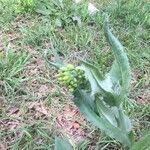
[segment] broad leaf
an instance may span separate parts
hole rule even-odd
[[[118,108],[118,117],[117,118],[119,126],[121,129],[129,133],[131,131],[131,127],[132,128],[130,119],[124,114],[122,109],[120,108]]]
[[[100,115],[101,116],[102,116],[106,119],[113,125],[120,128],[122,131],[126,131],[128,134],[131,130],[131,123],[129,118],[124,114],[122,109],[114,106],[115,107],[108,107],[101,99],[97,98],[96,103],[97,109]]]
[[[96,75],[97,73],[97,77],[98,75],[100,80],[104,80],[104,78],[102,74],[96,66],[92,65],[92,64],[82,60],[82,62],[84,65],[85,66],[92,70]]]
[[[93,77],[91,70],[86,67],[84,67],[84,68],[86,79],[88,79],[89,82],[91,87],[91,96],[93,96],[97,93],[101,91],[100,90],[97,84],[97,83]]]
[[[110,71],[109,72],[107,76],[109,76],[110,77],[112,82],[115,84],[116,83],[120,83],[118,84],[122,85],[122,78],[120,70],[118,65],[116,61],[114,61]]]
[[[84,95],[82,96],[84,96],[86,100],[85,103],[93,110],[95,110],[95,106],[96,108],[95,103],[95,97],[94,97],[90,94],[92,93],[86,92],[82,94]]]
[[[73,150],[73,149],[70,143],[67,141],[58,137],[55,137],[55,146],[54,150]]]
[[[107,39],[109,43],[110,44],[115,56],[115,60],[117,63],[118,64],[114,66],[116,67],[112,67],[117,69],[110,72],[114,74],[120,73],[121,75],[121,79],[122,85],[121,85],[123,89],[122,90],[122,91],[125,95],[126,93],[129,89],[128,90],[129,86],[130,80],[131,79],[130,68],[127,56],[125,52],[124,51],[123,47],[119,41],[111,32],[108,26],[108,19],[106,16],[104,24],[104,32]],[[118,80],[120,80],[120,77],[118,77]]]
[[[101,74],[97,68],[91,64],[86,62],[83,62],[85,73],[86,76],[90,83],[91,87],[91,94],[92,96],[96,94],[96,93],[100,93],[102,94],[104,99],[109,105],[113,106],[118,105],[118,102],[117,102],[115,97],[117,96],[113,95],[113,90],[112,92],[110,85],[111,87],[111,82],[110,84],[109,80],[103,80],[103,78]]]
[[[116,111],[117,107],[111,107],[111,108],[107,106],[106,105],[102,100],[98,98],[97,100],[96,98],[96,103],[97,109],[99,113],[99,115],[108,120],[112,125],[117,127],[118,123],[117,125],[116,117],[117,115],[116,114],[117,112]]]
[[[129,139],[128,136],[125,131],[122,131],[118,128],[112,125],[110,122],[103,118],[98,116],[85,102],[86,102],[85,93],[84,91],[76,91],[74,99],[74,103],[76,104],[80,111],[81,112],[82,112],[87,119],[88,120],[90,121],[96,126],[102,130],[109,136],[115,139],[120,142],[124,145],[130,147],[130,143],[131,144]]]

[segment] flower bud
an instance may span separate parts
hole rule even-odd
[[[71,64],[68,64],[66,67],[68,68],[66,69],[73,70],[74,68],[75,67]]]
[[[72,93],[73,91],[74,93],[74,89],[72,88],[68,90]]]
[[[75,83],[74,85],[73,83],[73,87],[77,88],[75,87],[79,86]]]
[[[70,77],[69,76],[65,76],[64,78],[63,76],[63,80],[66,81],[70,79]]]

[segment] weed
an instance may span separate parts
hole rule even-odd
[[[26,113],[21,115],[21,126],[26,122],[24,127],[20,129],[21,137],[16,134],[16,138],[5,136],[11,133],[7,130],[2,130],[1,135],[1,141],[6,142],[6,148],[9,144],[10,149],[31,149],[37,146],[35,141],[37,140],[39,149],[51,149],[54,142],[53,135],[50,131],[55,130],[55,128],[51,128],[49,123],[54,126],[59,111],[62,111],[64,106],[73,104],[65,100],[70,100],[70,96],[67,95],[65,90],[55,84],[55,70],[51,68],[50,70],[36,66],[40,66],[41,61],[36,62],[34,61],[28,64],[29,60],[24,61],[26,58],[25,53],[21,50],[30,51],[32,59],[44,59],[43,54],[46,50],[51,54],[55,48],[57,50],[61,53],[62,60],[66,63],[78,64],[77,57],[82,58],[89,59],[95,66],[99,66],[99,70],[103,70],[102,74],[104,74],[110,69],[111,63],[113,60],[112,54],[109,50],[108,45],[105,40],[102,28],[102,13],[105,12],[109,14],[111,19],[111,23],[114,27],[115,31],[112,32],[120,36],[118,37],[124,46],[129,58],[133,74],[132,79],[132,88],[130,98],[133,101],[132,104],[125,103],[123,107],[133,122],[135,134],[138,140],[149,128],[149,111],[148,107],[149,101],[149,78],[150,74],[149,69],[149,27],[150,23],[149,14],[149,2],[146,0],[104,0],[95,0],[94,2],[99,10],[98,14],[94,16],[89,16],[87,9],[88,1],[81,1],[81,3],[76,4],[70,0],[61,1],[57,0],[34,0],[33,3],[28,4],[27,1],[22,1],[25,5],[20,5],[17,0],[0,0],[0,52],[6,49],[5,41],[8,41],[7,35],[10,30],[14,36],[13,44],[16,49],[10,65],[8,66],[1,65],[0,71],[2,74],[0,77],[4,82],[1,82],[0,101],[0,112],[2,112],[0,115],[0,126],[5,123],[6,116],[9,121],[12,117],[8,116],[7,112],[10,107],[18,106],[21,111]],[[111,139],[107,139],[105,135],[102,133],[100,139],[97,139],[98,132],[91,124],[87,124],[85,128],[86,130],[90,131],[89,137],[93,139],[93,140],[80,146],[96,149],[96,148],[111,149],[113,145],[117,149],[119,149],[121,145],[115,144]],[[39,102],[39,100],[44,101],[50,107],[52,116],[47,122],[43,122],[44,118],[40,120],[35,119],[35,108],[32,108],[32,117],[23,109],[27,102]],[[39,97],[36,95],[41,95],[40,88],[43,83],[48,87],[49,94]],[[22,69],[27,65],[35,75],[23,74]],[[49,135],[45,136],[37,134],[38,127],[42,129],[42,133],[46,133]],[[17,123],[12,120],[6,124],[16,126]],[[32,139],[25,135],[23,128],[31,135]],[[37,124],[32,128],[36,129],[33,133],[29,124]],[[15,59],[23,63],[18,68],[18,62],[16,65]],[[26,89],[28,91],[24,97],[22,97],[22,92]],[[35,138],[34,134],[42,137],[43,140]],[[21,69],[13,76],[9,74],[15,71]],[[0,59],[1,64],[7,64],[4,60]],[[33,79],[29,81],[25,81],[28,77]],[[6,59],[6,55],[1,53],[3,57],[1,57]],[[50,56],[49,59],[53,60],[54,56]],[[7,38],[1,41],[2,36]],[[8,139],[10,139],[11,143],[7,143]],[[50,129],[43,127],[45,125]],[[14,32],[20,37],[18,38]],[[17,93],[17,97],[13,96]],[[5,87],[3,86],[5,82]]]
[[[1,54],[0,67],[0,72],[1,90],[4,92],[2,92],[4,95],[11,96],[16,92],[22,82],[26,80],[23,75],[20,74],[23,70],[28,61],[29,57],[26,53],[23,52],[19,53],[20,52],[16,53],[15,51],[11,50],[6,50],[6,52],[2,52]]]

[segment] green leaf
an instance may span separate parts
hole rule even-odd
[[[122,93],[125,94],[128,92],[129,88],[129,86],[131,78],[129,62],[126,54],[123,47],[119,41],[111,32],[108,26],[108,17],[106,17],[104,23],[104,32],[107,39],[114,53],[115,57],[116,64],[114,68],[118,68],[115,70],[111,71],[111,73],[116,75],[116,74],[120,73],[121,77],[121,83],[122,89]],[[118,77],[118,80],[120,80],[120,77]]]
[[[87,150],[88,146],[91,142],[89,139],[85,139],[85,140],[80,142],[78,145],[75,150]]]
[[[114,84],[119,83],[121,86],[122,82],[122,78],[120,70],[118,65],[116,61],[114,61],[110,71],[109,70],[108,76],[110,76],[111,80],[113,83]]]
[[[99,115],[108,120],[112,125],[117,127],[117,123],[116,119],[117,115],[115,114],[119,111],[117,111],[117,107],[108,107],[102,100],[98,98],[97,100],[96,98],[96,103],[97,109],[99,113]]]
[[[109,107],[99,98],[96,99],[97,109],[99,113],[101,117],[102,116],[106,119],[113,125],[120,128],[122,131],[126,131],[128,133],[130,132],[132,127],[131,128],[131,123],[129,118],[124,114],[122,109],[114,106],[115,107]]]
[[[106,89],[109,88],[110,87],[106,87],[106,88],[105,90],[105,85],[104,87],[102,86],[104,79],[102,75],[99,71],[98,68],[97,68],[93,65],[87,62],[83,61],[82,62],[83,64],[86,77],[89,81],[91,85],[92,96],[93,95],[97,93],[102,92],[102,91],[105,92]],[[99,83],[100,85],[97,84]]]
[[[97,74],[98,74],[99,77],[101,77],[99,72],[97,68],[91,64],[86,62],[83,62],[84,72],[85,70],[85,75],[89,82],[90,82],[91,88],[91,96],[93,96],[97,93],[101,91],[100,90],[97,84],[97,83],[93,77],[92,71],[93,71]]]
[[[132,128],[130,119],[124,114],[122,109],[120,108],[118,108],[118,116],[117,120],[118,118],[119,127],[123,130],[129,133],[131,131],[131,127]]]
[[[83,113],[86,118],[96,126],[102,130],[109,136],[115,139],[124,145],[128,147],[130,147],[130,143],[131,144],[127,134],[125,131],[122,131],[118,128],[112,125],[110,122],[103,118],[98,116],[86,103],[86,99],[85,95],[84,97],[85,93],[84,91],[76,91],[74,97],[75,95],[74,100],[74,102],[79,109],[81,113]]]
[[[73,149],[70,143],[67,141],[58,137],[55,137],[55,146],[54,150],[73,150]]]
[[[93,110],[95,110],[95,106],[96,108],[95,103],[94,99],[95,101],[95,99],[92,95],[91,97],[91,93],[87,92],[83,93],[83,95],[84,96],[86,100],[85,103]]]
[[[84,65],[85,66],[92,70],[99,78],[100,80],[104,80],[104,78],[102,74],[97,67],[92,64],[82,60],[82,62]]]
[[[133,144],[133,147],[132,145],[131,150],[150,150],[150,133],[149,133],[145,136],[139,141]]]
[[[83,61],[84,69],[85,70],[85,74],[91,85],[91,95],[95,95],[97,93],[101,93],[103,96],[103,98],[107,104],[108,103],[111,106],[115,106],[120,104],[121,100],[121,99],[120,95],[116,94],[112,89],[112,83],[110,79],[108,77],[105,81],[104,79],[99,71],[96,67],[89,63]]]

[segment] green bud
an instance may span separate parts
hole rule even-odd
[[[66,71],[61,74],[65,76],[70,76],[70,72]]]
[[[81,69],[80,65],[79,67],[78,65],[75,69],[78,71],[82,70]]]
[[[81,79],[82,77],[82,75],[79,75],[78,78]]]
[[[75,67],[71,64],[68,64],[66,67],[68,68],[66,69],[73,70],[74,68]]]
[[[64,82],[65,81],[70,80],[70,77],[68,76],[64,76],[66,77],[63,77]]]
[[[75,69],[71,71],[73,74],[77,74],[77,71]]]
[[[75,89],[71,88],[69,90],[71,93],[75,91],[73,90]]]
[[[74,88],[75,87],[79,86],[77,84],[73,84]]]
[[[72,87],[72,85],[69,85],[68,88],[71,89]]]
[[[77,80],[75,77],[73,80],[76,84]]]
[[[73,81],[71,81],[70,84],[73,85],[76,83]]]

